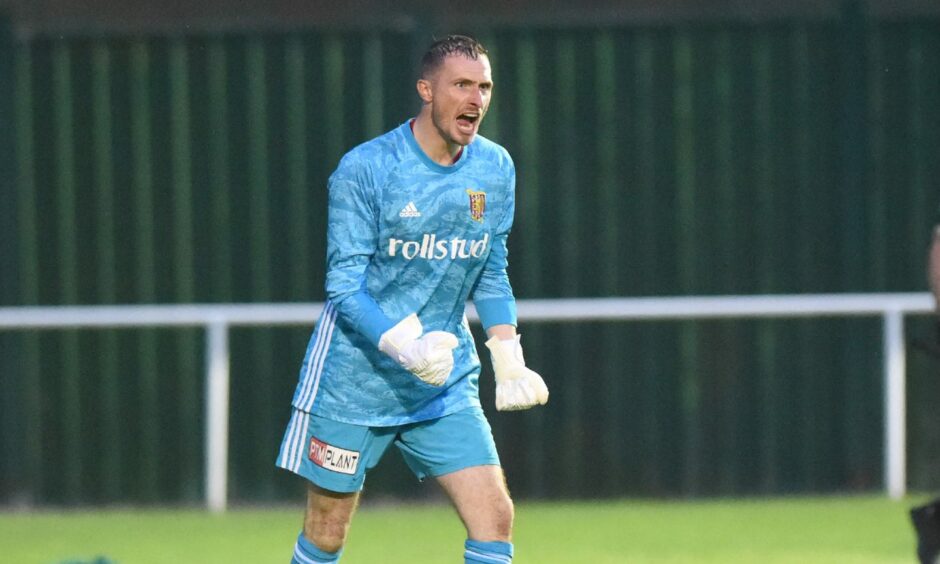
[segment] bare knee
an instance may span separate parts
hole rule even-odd
[[[344,546],[349,527],[349,523],[327,516],[319,518],[309,516],[305,519],[304,530],[304,534],[305,538],[321,549],[327,552],[336,552]]]
[[[508,495],[504,495],[501,500],[495,503],[492,522],[494,540],[503,541],[511,541],[514,516],[514,505],[511,499]]]
[[[344,546],[352,517],[358,500],[358,494],[338,494],[314,487],[308,489],[308,499],[305,516],[303,532],[306,539],[322,550],[329,552],[336,552]]]
[[[483,465],[468,468],[438,477],[438,481],[452,500],[463,523],[470,539],[481,541],[511,541],[514,514],[514,507],[508,492],[502,470],[497,466]]]
[[[511,542],[514,517],[514,504],[509,494],[505,479],[501,471],[499,473],[499,487],[492,494],[492,505],[490,539],[478,539]]]
[[[465,524],[469,538],[481,541],[498,541],[511,542],[514,516],[514,506],[510,497],[501,491],[501,495],[495,495],[481,505],[479,512],[474,519],[465,519]]]

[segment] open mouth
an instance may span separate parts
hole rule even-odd
[[[475,112],[468,112],[466,113],[460,114],[457,118],[458,125],[463,129],[468,130],[472,130],[474,126],[480,119],[480,114]]]

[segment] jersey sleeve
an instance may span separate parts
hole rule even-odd
[[[333,303],[340,317],[357,331],[377,345],[383,333],[394,325],[366,289],[366,271],[377,249],[378,241],[378,205],[370,176],[353,165],[343,162],[329,179],[327,238],[327,268],[325,284],[326,297]]]
[[[515,171],[512,167],[508,181],[508,204],[505,208],[503,217],[498,222],[491,249],[480,275],[472,291],[471,296],[484,330],[494,325],[504,324],[517,325],[516,305],[507,272],[508,262],[507,240],[513,223],[515,200]]]

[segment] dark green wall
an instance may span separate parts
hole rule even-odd
[[[657,25],[591,29],[497,28],[478,32],[491,50],[497,89],[484,132],[510,149],[518,169],[517,223],[511,238],[511,276],[519,298],[923,290],[924,247],[936,207],[940,126],[940,20],[874,21],[850,10],[837,20]],[[0,224],[0,305],[320,301],[323,297],[325,181],[344,151],[414,115],[413,64],[425,44],[408,33],[369,31],[13,38],[0,29],[0,148],[4,202]],[[553,389],[550,407],[522,414],[492,414],[492,422],[517,496],[714,495],[879,489],[882,481],[882,400],[879,320],[660,322],[522,326],[528,357]],[[0,333],[0,383],[3,393],[0,440],[0,501],[46,503],[193,501],[202,496],[203,336],[198,329]],[[258,501],[295,497],[300,485],[272,467],[309,328],[235,329],[232,335],[231,493],[235,500]],[[911,485],[936,487],[939,419],[925,397],[938,392],[936,365],[911,357]],[[414,492],[406,471],[394,455],[368,482],[375,493]],[[491,409],[492,387],[484,375],[483,402]],[[911,332],[927,331],[924,320],[913,320]]]

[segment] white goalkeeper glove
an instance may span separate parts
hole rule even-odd
[[[485,344],[490,351],[496,380],[496,408],[500,411],[511,411],[528,409],[536,405],[542,405],[547,402],[549,394],[547,387],[540,375],[526,367],[520,342],[520,336],[516,335],[514,339],[508,340],[502,340],[495,336],[489,339]]]
[[[456,336],[451,333],[443,331],[432,331],[422,335],[423,327],[416,314],[413,313],[382,334],[378,348],[420,379],[430,385],[441,386],[446,381],[454,366],[453,349],[459,344]]]

